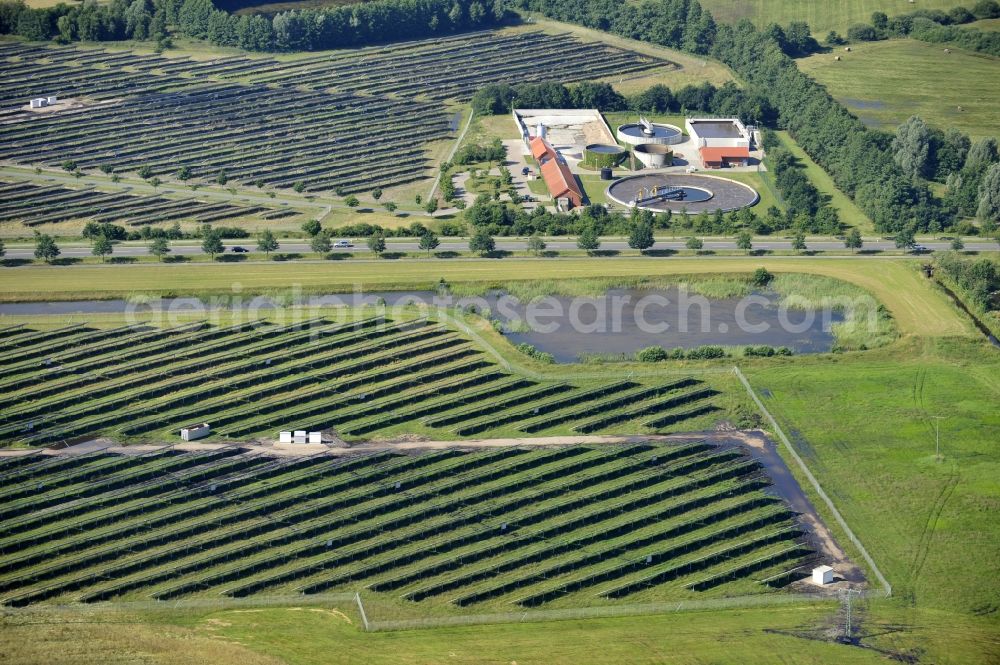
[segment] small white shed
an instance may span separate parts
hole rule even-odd
[[[296,430],[293,434],[293,443],[307,443],[307,431],[300,431]]]
[[[183,441],[190,441],[202,438],[207,436],[211,433],[211,429],[209,423],[199,423],[201,424],[190,425],[181,429],[180,434]]]
[[[822,565],[814,568],[812,571],[812,580],[814,584],[821,586],[832,583],[833,581],[833,568],[827,565]]]
[[[308,432],[308,442],[311,444],[323,444],[322,437],[322,432]]]
[[[46,97],[46,104],[49,105],[54,105],[58,103],[58,97],[54,95],[51,95]]]
[[[290,431],[280,431],[279,434],[279,443],[285,444],[289,444],[293,443],[293,433]]]
[[[45,98],[34,98],[30,100],[30,108],[41,108],[47,105],[47,102]]]

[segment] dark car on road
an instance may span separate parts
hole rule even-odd
[[[241,246],[235,246],[230,250],[234,253],[247,253],[249,250]]]

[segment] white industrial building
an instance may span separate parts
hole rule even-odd
[[[747,166],[749,162],[752,134],[738,118],[713,119],[709,118],[687,118],[685,125],[690,139],[697,148],[703,164],[705,168],[723,168],[729,166]]]

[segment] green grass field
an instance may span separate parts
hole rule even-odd
[[[156,613],[89,612],[90,621],[75,621],[72,614],[33,613],[3,620],[0,643],[11,660],[20,664],[135,665],[153,662],[174,665],[209,661],[218,665],[340,665],[358,663],[370,665],[450,664],[595,665],[606,663],[701,665],[708,663],[767,665],[783,661],[806,665],[833,663],[852,665],[884,663],[884,657],[875,652],[796,636],[795,631],[811,631],[834,622],[835,608],[828,606],[789,606],[763,612],[734,611],[593,620],[469,627],[366,634],[358,630],[360,618],[354,605]],[[960,655],[969,651],[956,644]]]
[[[784,131],[777,132],[783,146],[793,154],[804,168],[806,175],[823,196],[827,198],[830,205],[838,211],[840,219],[843,223],[856,227],[863,233],[873,233],[873,226],[870,220],[847,195],[837,188],[830,175],[811,159],[801,147]]]
[[[834,53],[820,53],[798,61],[799,67],[828,88],[829,92],[867,124],[891,130],[912,115],[918,115],[928,122],[943,129],[953,126],[973,137],[996,136],[1000,131],[1000,87],[983,84],[1000,76],[1000,59],[952,48],[950,54],[945,54],[943,46],[906,39],[852,45],[852,52],[837,51],[842,60],[836,62]]]
[[[1000,18],[995,19],[985,19],[973,22],[966,27],[974,28],[985,31],[996,31],[1000,30]]]
[[[737,3],[726,0],[704,0],[701,5],[712,12],[717,21],[734,23],[744,18],[749,19],[759,26],[774,22],[785,25],[792,21],[806,21],[815,35],[822,39],[830,29],[844,34],[849,26],[855,23],[869,23],[872,12],[881,11],[890,16],[911,12],[916,8],[947,10],[958,4],[955,0],[922,0],[915,5],[905,0],[832,0],[824,3],[811,0],[751,0]]]

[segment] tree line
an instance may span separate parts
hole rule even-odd
[[[602,112],[632,111],[650,113],[682,113],[692,111],[740,118],[748,123],[771,124],[777,121],[777,112],[765,96],[755,91],[742,88],[730,81],[718,87],[708,82],[687,85],[674,91],[664,84],[655,84],[646,89],[627,97],[616,91],[611,84],[600,82],[584,82],[567,86],[557,82],[524,83],[511,85],[504,83],[487,85],[477,91],[471,101],[473,112],[482,115],[497,115],[509,113],[515,108],[577,108],[596,109]]]
[[[922,9],[889,18],[884,12],[873,12],[869,23],[853,24],[848,30],[847,37],[853,41],[873,41],[897,37],[908,37],[932,43],[949,43],[971,50],[1000,56],[1000,33],[959,26],[981,19],[1000,18],[1000,4],[995,0],[980,0],[970,9],[958,5],[946,12],[941,10]]]
[[[216,45],[236,47],[252,51],[304,51],[330,49],[436,36],[497,25],[505,19],[503,0],[382,0],[325,8],[284,11],[271,16],[256,14],[238,16],[216,8],[210,0],[112,0],[104,5],[91,0],[73,6],[61,3],[51,7],[30,8],[21,0],[1,0],[0,5],[0,33],[18,35],[32,40],[91,41],[151,40],[166,46],[174,33],[206,40]]]
[[[929,126],[918,116],[913,116],[899,126],[891,145],[894,161],[904,173],[915,180],[931,180],[945,183],[947,187],[941,203],[947,215],[954,217],[977,217],[982,224],[978,228],[968,222],[960,222],[956,227],[957,232],[966,235],[981,231],[987,235],[993,234],[1000,219],[1000,153],[996,139],[991,137],[972,142],[969,137],[953,127],[945,131]]]
[[[766,162],[786,207],[784,218],[776,217],[768,226],[769,230],[782,230],[791,228],[798,231],[836,235],[842,231],[842,225],[837,211],[819,191],[805,173],[804,165],[789,151],[781,146],[775,134],[765,129],[763,141],[767,156]]]
[[[938,257],[936,266],[962,290],[963,294],[972,304],[983,312],[996,311],[1000,306],[1000,266],[994,260],[987,258],[972,260],[962,258],[958,253],[946,253]]]

